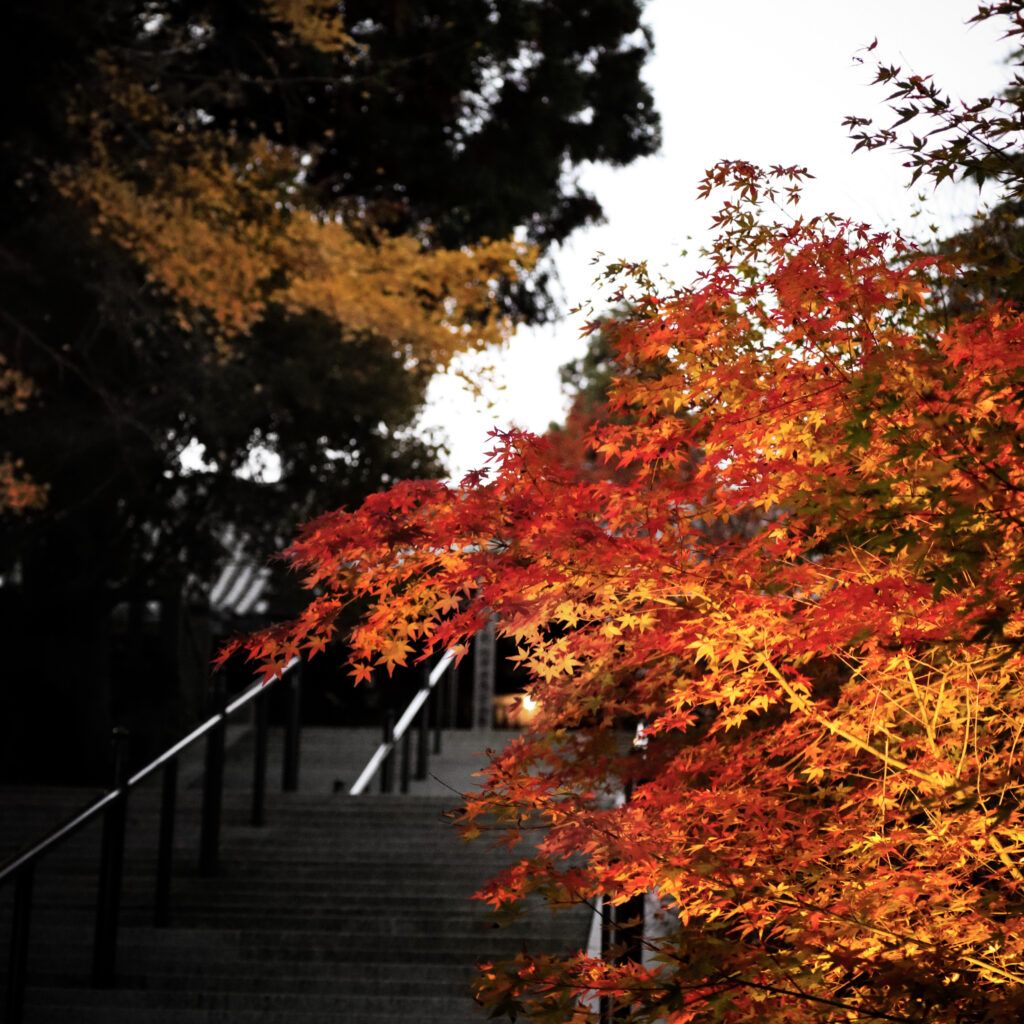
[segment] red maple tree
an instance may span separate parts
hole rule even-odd
[[[705,178],[703,193],[726,192],[707,269],[694,285],[663,296],[623,292],[635,312],[615,329],[617,367],[607,416],[595,422],[587,443],[615,472],[578,471],[542,437],[497,432],[491,466],[457,486],[411,481],[306,525],[288,554],[313,593],[303,616],[248,640],[249,651],[272,671],[293,654],[323,647],[343,606],[356,599],[370,608],[350,636],[355,677],[467,642],[488,617],[516,644],[540,710],[533,730],[494,756],[481,790],[467,799],[463,828],[531,839],[521,861],[483,894],[497,907],[537,891],[555,904],[656,893],[661,921],[647,930],[641,959],[529,954],[484,969],[478,994],[491,1007],[551,1021],[592,1019],[580,998],[597,992],[635,1021],[1017,1021],[1024,1012],[1024,819],[1020,810],[1024,612],[1024,320],[1014,309],[991,305],[969,320],[948,322],[928,303],[933,280],[952,270],[863,225],[795,215],[802,171],[724,162]],[[638,722],[646,745],[629,743]]]

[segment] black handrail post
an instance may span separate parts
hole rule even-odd
[[[624,964],[631,960],[637,963],[642,963],[645,930],[646,926],[646,901],[644,892],[633,894],[624,904],[619,905],[617,909],[620,937],[623,949],[619,963]],[[638,781],[631,777],[625,784],[624,793],[626,802],[632,801]],[[645,756],[642,748],[637,748],[642,760]]]
[[[169,759],[163,767],[157,868],[156,877],[156,892],[154,908],[154,927],[166,927],[170,920],[170,891],[171,885],[178,771],[178,759],[176,756]]]
[[[614,910],[609,898],[605,893],[599,897],[600,905],[600,955],[603,960],[608,960],[612,945],[613,917]],[[599,1016],[600,1024],[610,1024],[614,1019],[612,1015],[612,998],[606,995],[601,995],[599,1001]]]
[[[644,893],[636,893],[623,903],[614,906],[607,894],[600,895],[601,921],[601,958],[620,966],[627,964],[630,960],[642,963],[646,905]],[[615,1024],[629,1019],[629,1012],[627,1007],[615,1008],[613,996],[602,996],[599,1002],[600,1008],[599,1019],[602,1024]],[[628,779],[624,786],[624,797],[626,804],[632,800],[635,786],[634,779]]]
[[[427,705],[425,704],[419,711],[416,719],[417,731],[417,761],[415,778],[421,781],[427,778],[428,767],[429,739],[428,728]]]
[[[451,661],[444,673],[446,681],[446,693],[448,705],[448,728],[453,730],[457,728],[458,716],[458,682],[455,661]]]
[[[442,719],[446,702],[444,692],[446,680],[446,674],[442,674],[436,685],[436,691],[433,703],[433,722],[434,726],[433,745],[433,752],[436,756],[441,753],[442,743],[442,730],[443,726]]]
[[[128,732],[116,727],[113,734],[114,784],[116,795],[104,811],[102,839],[94,939],[92,981],[94,987],[108,987],[113,985],[115,972],[117,935],[123,865],[127,798],[128,790],[125,784],[125,762],[123,746]]]
[[[402,794],[408,794],[410,784],[411,756],[411,732],[408,727],[403,734],[401,739],[402,747],[402,753],[400,783],[400,790]]]
[[[253,791],[251,817],[251,826],[260,827],[265,824],[265,801],[268,731],[268,710],[267,693],[264,689],[254,700],[254,734]]]
[[[380,788],[381,793],[393,793],[393,761],[394,725],[395,719],[393,710],[389,708],[385,713],[382,732],[384,743],[390,745],[381,765]]]
[[[640,963],[642,959],[645,916],[645,898],[643,892],[632,895],[625,903],[619,905],[617,914],[619,938],[623,948],[620,961],[624,964],[631,960]]]
[[[218,675],[214,677],[213,699],[217,712],[217,720],[207,735],[207,739],[203,791],[199,862],[199,871],[202,876],[210,877],[217,874],[218,868],[220,822],[222,805],[226,728],[226,716],[223,709],[224,701],[223,679]]]
[[[428,661],[423,667],[423,688],[427,690],[426,698],[420,708],[414,721],[417,733],[416,767],[414,777],[418,781],[425,780],[427,776],[429,733],[429,715],[431,699],[434,695],[429,687],[430,665]]]
[[[441,726],[442,730],[452,728],[452,723],[450,713],[449,691],[451,683],[451,678],[446,669],[442,674],[439,680],[438,689],[438,697],[441,705],[440,716]]]
[[[24,1006],[33,882],[34,878],[34,863],[30,862],[19,870],[16,876],[9,957],[9,966],[6,992],[4,1021],[8,1024],[21,1024]]]
[[[301,724],[301,677],[302,665],[297,665],[290,674],[287,681],[287,705],[282,774],[282,791],[293,792],[298,789],[300,732]]]

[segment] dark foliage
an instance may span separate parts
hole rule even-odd
[[[4,419],[4,443],[50,491],[40,512],[5,516],[0,571],[17,686],[34,677],[46,698],[10,718],[32,732],[32,717],[61,703],[102,725],[110,719],[109,648],[156,649],[138,625],[146,602],[158,601],[168,622],[179,620],[183,601],[199,599],[226,553],[226,534],[261,555],[278,546],[298,522],[331,506],[350,505],[396,478],[432,476],[441,469],[441,452],[413,431],[430,372],[407,358],[400,338],[358,336],[339,347],[337,322],[272,309],[230,360],[220,357],[207,332],[184,328],[128,252],[97,235],[86,214],[53,188],[53,169],[83,159],[88,151],[88,115],[112,116],[106,69],[115,65],[163,104],[184,139],[218,131],[242,139],[263,137],[307,154],[305,188],[326,215],[370,213],[375,231],[415,235],[427,249],[517,233],[546,248],[602,214],[598,202],[576,184],[572,168],[588,159],[624,164],[657,148],[659,129],[649,92],[638,76],[651,42],[639,26],[640,0],[514,2],[346,3],[346,26],[363,50],[327,53],[299,41],[256,0],[88,0],[70,5],[52,0],[17,0],[7,8],[0,46],[0,76],[7,109],[0,158],[0,354],[35,382],[36,394],[25,411]],[[506,308],[519,319],[541,320],[552,302],[544,265],[505,292]],[[259,449],[272,451],[282,467],[277,482],[261,482],[238,472]],[[115,143],[136,161],[148,140],[127,121]],[[183,468],[179,455],[193,441],[204,445],[208,469]],[[89,622],[90,656],[70,621]],[[96,743],[74,763],[96,765],[103,755]]]

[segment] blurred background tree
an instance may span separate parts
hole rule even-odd
[[[7,777],[101,777],[112,723],[135,725],[138,752],[178,730],[205,700],[209,585],[227,558],[262,558],[288,538],[295,524],[326,508],[350,505],[393,480],[441,473],[444,450],[414,429],[429,380],[457,352],[502,341],[519,322],[538,322],[554,309],[547,250],[602,214],[598,202],[577,185],[573,169],[585,160],[625,164],[658,148],[659,121],[640,73],[652,43],[640,24],[641,0],[607,0],[583,6],[566,0],[448,0],[342,5],[316,0],[88,0],[70,7],[55,0],[16,0],[6,12],[0,66],[9,112],[0,149],[0,307],[3,409],[0,593],[13,665],[0,696],[0,772]]]

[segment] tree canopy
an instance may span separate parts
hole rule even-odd
[[[953,317],[943,301],[958,266],[867,225],[799,212],[801,169],[724,162],[707,174],[700,194],[721,197],[715,243],[693,285],[657,295],[638,268],[620,268],[624,315],[603,326],[615,352],[607,413],[592,420],[585,441],[608,467],[603,474],[573,464],[551,440],[515,431],[496,432],[492,462],[456,487],[413,481],[307,524],[287,554],[312,591],[301,616],[238,643],[273,673],[292,655],[320,651],[353,600],[368,608],[351,635],[355,680],[449,647],[461,652],[488,618],[515,644],[538,708],[534,729],[494,755],[480,792],[466,795],[463,830],[522,846],[522,859],[481,893],[497,909],[539,892],[554,906],[606,898],[619,907],[652,893],[661,919],[643,935],[643,955],[525,952],[508,962],[482,964],[477,996],[496,1013],[544,1021],[595,1020],[594,995],[612,1003],[603,1019],[684,1022],[797,1021],[1008,1022],[1024,1014],[1024,819],[1019,751],[1024,713],[1024,505],[1024,317],[1012,303],[980,301]]]
[[[295,522],[335,505],[353,504],[391,480],[439,474],[443,452],[415,429],[430,377],[458,352],[499,343],[523,320],[542,317],[550,301],[544,251],[601,210],[574,182],[573,168],[583,160],[627,162],[656,148],[659,123],[639,71],[651,48],[635,0],[580,5],[556,2],[331,3],[324,0],[209,0],[192,4],[134,0],[75,4],[19,0],[6,13],[0,68],[10,112],[0,150],[3,447],[0,451],[3,593],[37,624],[60,624],[78,602],[107,607],[201,590],[225,553],[225,536],[258,556],[284,542]]]
[[[1024,827],[1015,757],[1022,719],[1020,590],[1024,584],[1020,491],[1024,321],[1004,308],[939,327],[928,304],[931,279],[949,269],[864,226],[820,218],[770,219],[771,202],[796,203],[801,170],[725,164],[708,176],[705,191],[725,189],[721,239],[696,286],[633,305],[645,311],[615,331],[618,366],[610,407],[628,415],[595,426],[592,447],[631,476],[600,480],[568,470],[542,439],[513,432],[497,434],[494,466],[458,488],[411,482],[308,524],[289,553],[316,594],[301,617],[249,642],[271,672],[293,653],[320,649],[344,605],[358,596],[372,608],[353,633],[356,679],[430,651],[464,644],[490,614],[516,643],[540,709],[538,729],[496,754],[480,796],[469,795],[464,823],[470,834],[495,829],[512,843],[541,829],[540,847],[485,891],[496,906],[540,890],[554,903],[657,892],[666,918],[643,963],[525,953],[510,964],[485,966],[480,993],[485,1002],[541,1020],[567,1020],[575,998],[595,993],[611,998],[634,1020],[816,1020],[979,1021],[1019,1019],[1024,997],[1020,922]],[[628,749],[616,727],[641,724],[644,752]],[[628,782],[633,799],[619,806],[609,797]]]
[[[5,40],[5,88],[15,112],[4,141],[7,379],[34,381],[37,401],[12,427],[12,454],[44,482],[60,470],[43,445],[32,445],[41,418],[73,420],[72,404],[58,405],[69,375],[93,400],[89,418],[122,441],[128,423],[147,436],[155,460],[181,484],[176,458],[185,445],[199,441],[221,473],[235,475],[255,443],[276,451],[290,467],[315,455],[320,478],[344,476],[349,463],[328,453],[354,447],[364,463],[375,447],[365,434],[402,435],[422,401],[426,380],[457,351],[499,342],[520,319],[541,316],[549,297],[536,254],[601,212],[573,182],[571,168],[583,160],[630,161],[658,145],[658,120],[638,72],[651,48],[632,0],[589,5],[517,3],[346,5],[315,3],[216,2],[182,5],[124,2],[78,6],[71,19],[59,3],[16,4]],[[302,388],[276,393],[275,356],[293,360],[299,335],[307,368]],[[397,441],[392,444],[406,474],[434,466],[424,446]],[[306,439],[297,451],[282,448],[281,416],[302,420]],[[358,398],[366,405],[334,424],[326,407]],[[357,473],[356,493],[389,473],[383,464]],[[332,392],[332,383],[358,365],[359,388]],[[220,424],[226,392],[233,394],[232,429]],[[348,497],[337,489],[322,494],[323,507]]]

